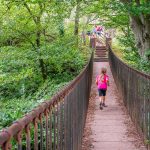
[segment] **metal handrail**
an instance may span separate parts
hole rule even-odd
[[[73,149],[78,150],[81,148],[82,135],[86,117],[90,92],[92,76],[93,60],[93,55],[92,53],[90,60],[81,73],[77,77],[58,93],[54,96],[53,96],[51,100],[46,101],[41,104],[36,108],[17,121],[14,122],[11,126],[6,129],[3,129],[0,133],[0,146],[2,150],[15,149],[21,150],[24,149],[28,150],[32,149],[36,150],[41,149],[39,150],[45,149],[43,150],[56,149],[64,149],[69,150]]]
[[[130,67],[117,57],[111,49],[109,46],[109,60],[114,79],[118,88],[118,89],[121,94],[123,98],[124,103],[131,117],[131,118],[140,134],[143,136],[143,139],[150,141],[150,75],[145,74],[135,69]]]
[[[130,66],[129,66],[118,57],[117,57],[111,48],[109,46],[109,50],[120,62],[122,64],[126,67],[133,70],[134,71],[138,74],[139,74],[149,79],[150,79],[150,75],[142,72]]]

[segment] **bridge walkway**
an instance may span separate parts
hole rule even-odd
[[[84,134],[82,149],[83,150],[146,150],[146,148],[143,143],[142,140],[138,134],[129,116],[126,111],[125,107],[124,107],[122,99],[119,94],[112,75],[109,64],[108,62],[94,62],[93,75],[92,87],[91,96],[89,107]],[[99,109],[99,99],[97,89],[95,82],[95,78],[99,73],[101,67],[106,67],[110,80],[110,85],[108,88],[106,99],[106,105],[108,105],[108,107],[106,107],[102,110]]]

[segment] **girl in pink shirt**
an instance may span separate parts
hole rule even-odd
[[[96,78],[96,82],[99,94],[100,104],[100,109],[103,109],[103,107],[107,107],[105,104],[105,99],[107,88],[107,84],[109,87],[109,78],[107,74],[106,75],[107,69],[106,68],[102,68],[101,71],[101,72]]]

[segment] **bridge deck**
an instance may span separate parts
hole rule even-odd
[[[146,148],[144,147],[141,139],[137,133],[135,128],[126,112],[126,110],[122,104],[122,100],[119,95],[115,84],[110,70],[109,63],[107,62],[94,62],[94,69],[93,76],[92,91],[91,93],[92,97],[90,101],[85,132],[85,136],[83,140],[83,150],[146,150]],[[108,89],[106,99],[106,103],[107,107],[102,110],[99,109],[99,104],[97,88],[95,84],[95,79],[99,72],[101,67],[103,67],[104,66],[107,68],[109,77],[110,77],[110,86]]]

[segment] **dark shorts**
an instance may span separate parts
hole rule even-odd
[[[99,96],[106,96],[106,90],[102,89],[98,89]]]

